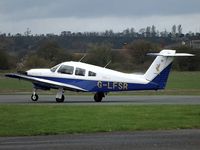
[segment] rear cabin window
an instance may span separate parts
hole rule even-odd
[[[73,66],[62,65],[58,70],[57,72],[64,74],[71,74],[69,75],[73,74],[74,68]]]
[[[81,76],[85,76],[85,71],[86,73],[85,69],[80,68],[76,68],[75,75]]]
[[[96,76],[96,73],[91,71],[89,71],[88,74],[88,76]]]

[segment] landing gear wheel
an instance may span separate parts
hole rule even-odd
[[[96,93],[94,96],[95,103],[96,102],[101,102],[103,97],[105,97],[104,93],[102,92],[98,92],[100,93]]]
[[[64,102],[65,97],[64,96],[63,94],[61,98],[56,98],[56,102],[60,102],[58,103]]]
[[[37,101],[39,97],[37,94],[32,94],[31,97],[32,102],[33,101]]]

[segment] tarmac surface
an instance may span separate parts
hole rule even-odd
[[[200,130],[196,129],[192,129],[190,130],[182,130],[160,131],[147,131],[125,132],[104,133],[88,134],[65,135],[43,136],[19,137],[0,137],[0,149],[5,150],[11,150],[13,149],[18,150],[27,149],[31,150],[40,149],[44,150],[46,149],[51,150],[57,149],[62,150],[66,149],[75,150],[134,150],[192,150],[200,150]]]
[[[75,105],[123,105],[128,105],[133,104],[131,105],[144,104],[148,105],[151,104],[200,104],[200,96],[111,96],[107,95],[102,101],[103,102],[99,103],[94,102],[93,97],[92,95],[88,96],[81,96],[83,95],[77,96],[69,95],[65,95],[65,102],[60,104]],[[17,103],[28,104],[26,103],[54,104],[58,104],[55,100],[55,95],[39,95],[39,100],[36,102],[31,101],[30,95],[0,95],[0,104],[3,103],[15,104]]]
[[[12,137],[0,137],[0,149],[5,150],[10,150],[14,149],[19,150],[27,149],[31,150],[40,149],[46,150],[44,149],[56,149],[63,150],[61,149],[80,150],[143,150],[200,150],[200,129],[189,129],[187,130],[181,130],[159,131],[146,131],[124,132],[97,133],[91,134],[73,134],[61,135],[39,136]],[[200,96],[108,96],[100,103],[93,102],[93,96],[79,96],[65,95],[65,103],[56,103],[54,95],[40,95],[40,99],[36,102],[32,102],[30,99],[30,95],[0,95],[0,104],[38,104],[69,105],[139,105],[143,104],[147,105],[168,104],[172,105],[176,104],[180,105],[187,104],[200,104]]]

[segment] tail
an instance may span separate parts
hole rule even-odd
[[[149,81],[153,83],[154,84],[158,85],[158,89],[164,89],[166,85],[170,70],[171,70],[172,64],[174,57],[179,56],[194,56],[193,54],[181,53],[176,53],[176,50],[163,50],[159,53],[150,53],[147,55],[157,56],[156,58],[151,65],[144,75],[144,78]]]

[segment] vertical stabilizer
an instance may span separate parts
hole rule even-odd
[[[158,56],[156,58],[151,65],[144,75],[145,79],[149,81],[151,81],[157,76],[166,68],[171,64],[174,58],[175,57],[164,56],[167,54],[173,55],[177,52],[174,50],[163,50],[159,53],[151,53],[148,55],[154,55]]]
[[[168,77],[170,71],[172,66],[172,64],[174,57],[179,56],[193,56],[195,55],[184,53],[176,53],[176,50],[163,50],[159,53],[149,53],[148,55],[158,56],[156,58],[151,65],[144,75],[144,78],[149,81],[154,83],[157,84],[159,89],[163,89],[165,87]]]

